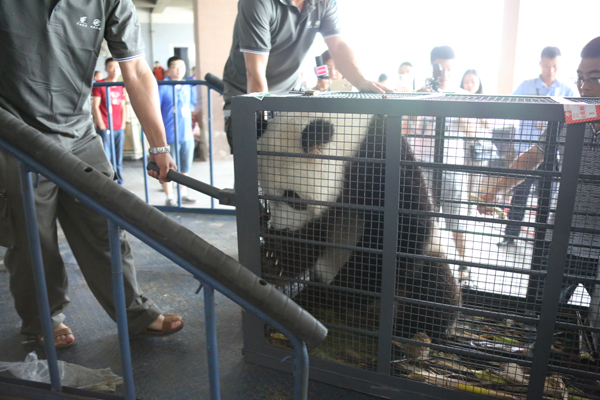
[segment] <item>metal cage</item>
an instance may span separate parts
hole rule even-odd
[[[565,112],[575,102],[596,110],[600,99],[559,99],[542,97],[435,94],[391,94],[333,93],[316,96],[240,97],[233,101],[239,261],[279,288],[325,323],[330,333],[325,343],[311,353],[311,378],[389,399],[408,394],[438,398],[478,398],[482,395],[505,398],[577,398],[600,399],[598,291],[595,290],[600,238],[600,149],[590,123],[566,124]],[[288,368],[280,361],[291,353],[289,343],[277,332],[254,317],[244,315],[244,353],[247,360],[278,369]],[[490,202],[485,193],[508,182],[519,184]],[[516,156],[529,150],[536,158],[514,163]]]

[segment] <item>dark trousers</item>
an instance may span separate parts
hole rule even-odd
[[[113,130],[111,135],[111,131],[107,129],[103,130],[98,129],[97,132],[102,139],[105,152],[116,173],[116,180],[121,186],[123,183],[123,174],[122,169],[124,142],[124,129],[117,130]],[[113,142],[114,144],[114,150],[113,147]]]
[[[62,311],[69,302],[67,274],[58,244],[57,225],[58,220],[90,290],[112,319],[116,319],[112,286],[112,275],[107,220],[59,188],[49,180],[40,175],[38,185],[34,190],[42,257],[53,324],[55,328],[66,319]],[[11,237],[6,241],[7,249],[4,261],[10,275],[10,290],[13,297],[16,310],[22,320],[21,333],[30,335],[42,333],[35,291],[31,258],[28,244],[18,167],[15,159],[0,151],[0,188],[8,208],[0,214],[0,225],[10,226]],[[153,302],[142,294],[138,286],[130,247],[123,231],[120,236],[127,312],[130,332],[136,333],[145,328],[161,314]],[[114,172],[104,152],[101,140],[96,134],[82,139],[60,139],[66,142],[73,140],[81,143],[70,146],[71,152],[97,170],[108,176],[113,176]],[[9,221],[1,221],[4,216]]]
[[[596,279],[598,266],[598,259],[582,257],[570,254],[567,254],[566,263],[564,273],[565,277],[563,281],[559,301],[560,304],[567,304],[580,283],[582,284],[591,297],[594,293],[595,283],[592,281]],[[549,249],[549,243],[546,243],[543,253],[542,264],[542,269],[546,270],[548,265]],[[543,289],[544,285],[542,281],[537,290]],[[543,291],[539,291],[539,297]],[[571,275],[567,278],[566,275]]]
[[[522,221],[525,215],[527,202],[532,187],[535,182],[535,179],[526,179],[518,185],[514,187],[513,194],[510,205],[510,209],[508,213],[507,218],[512,221]],[[505,230],[505,236],[511,238],[518,238],[521,229],[521,225],[506,225]]]

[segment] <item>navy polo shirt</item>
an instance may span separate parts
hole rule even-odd
[[[0,106],[21,119],[29,125],[45,133],[56,133],[70,137],[78,137],[92,129],[89,99],[94,69],[99,55],[102,40],[106,39],[111,54],[118,61],[125,61],[144,56],[144,47],[135,8],[131,0],[39,0],[24,2],[20,0],[0,0]]]

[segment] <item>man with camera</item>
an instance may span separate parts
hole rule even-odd
[[[446,118],[444,126],[443,151],[443,159],[437,158],[435,150],[436,118],[432,117],[418,117],[413,121],[411,142],[416,160],[430,164],[423,168],[434,203],[436,211],[440,208],[443,213],[458,217],[445,218],[445,225],[447,230],[451,231],[457,254],[460,259],[464,259],[466,250],[466,227],[459,216],[466,214],[467,194],[466,186],[467,180],[466,174],[458,170],[453,170],[450,166],[465,165],[465,147],[463,137],[467,134],[464,121],[457,118]],[[426,84],[419,92],[466,92],[458,87],[452,74],[455,57],[453,49],[449,46],[439,46],[432,49],[430,59],[432,66],[432,77],[427,80]],[[468,267],[460,265],[459,269],[461,280],[468,280]]]

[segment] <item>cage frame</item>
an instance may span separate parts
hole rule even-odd
[[[251,95],[235,97],[232,103],[233,131],[236,151],[234,167],[235,177],[239,261],[257,274],[261,274],[260,238],[257,151],[255,116],[257,111],[306,112],[387,115],[387,130],[400,131],[403,116],[436,116],[437,127],[447,117],[481,118],[538,121],[547,122],[557,136],[559,123],[565,123],[564,104],[549,97],[527,96],[491,96],[415,93],[385,96],[373,94],[346,93],[341,95],[309,96],[295,95],[258,97]],[[531,363],[532,370],[527,395],[528,400],[542,398],[545,380],[549,369],[550,353],[559,305],[559,298],[566,259],[580,165],[572,160],[580,160],[584,139],[585,123],[567,124],[567,137],[564,150],[564,159],[560,179],[556,216],[542,303],[536,323],[537,327],[535,350]],[[380,317],[377,371],[371,371],[312,357],[310,361],[311,379],[385,398],[397,398],[402,395],[410,395],[422,398],[454,399],[482,399],[480,395],[439,387],[392,375],[390,371],[392,330],[392,322]],[[282,362],[291,352],[268,345],[265,341],[263,321],[243,312],[244,354],[246,361],[291,373],[291,364]],[[399,189],[400,135],[387,135],[386,166],[386,199],[383,211],[385,222],[398,219],[397,198]],[[396,279],[390,279],[383,272],[381,293],[381,315],[392,315]],[[383,260],[395,260],[395,236],[391,236],[389,230],[396,231],[397,224],[385,223]],[[485,168],[491,172],[506,173],[516,171],[506,168]],[[496,301],[518,301],[506,295],[494,295]],[[477,295],[477,290],[463,290],[464,299]],[[443,156],[437,148],[435,156],[436,162]],[[544,233],[536,231],[536,237]],[[552,190],[548,187],[541,190]]]

